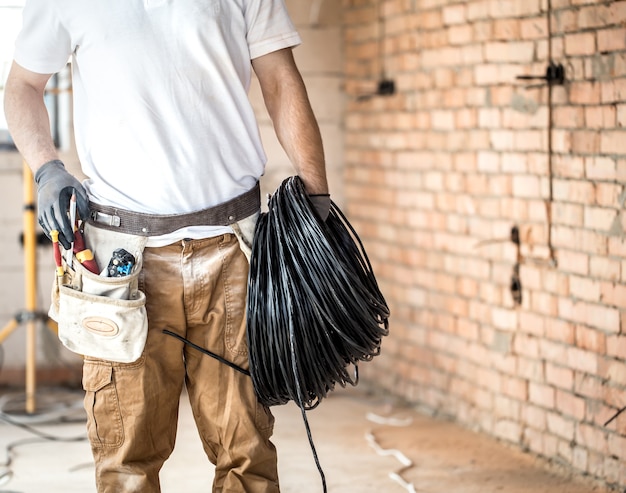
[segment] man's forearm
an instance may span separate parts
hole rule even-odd
[[[308,193],[312,194],[328,192],[328,187],[325,169],[325,160],[322,140],[318,124],[312,110],[303,86],[282,89],[284,93],[280,98],[280,102],[273,118],[277,136],[306,186]]]
[[[298,174],[303,181],[309,194],[319,194],[328,193],[328,186],[326,174],[323,144],[318,124],[311,108],[306,89],[299,72],[296,67],[290,50],[272,54],[279,57],[278,63],[273,62],[255,66],[261,85],[266,105],[278,138]]]
[[[16,146],[27,163],[35,171],[44,163],[58,158],[58,154],[51,136],[49,118],[43,99],[43,87],[39,88],[33,85],[25,83],[17,74],[12,70],[5,87],[4,109],[9,130]]]

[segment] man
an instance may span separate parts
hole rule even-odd
[[[270,440],[274,420],[269,410],[258,403],[249,377],[163,333],[164,328],[246,369],[245,303],[248,262],[234,233],[249,208],[236,206],[240,197],[249,195],[264,170],[265,157],[247,94],[253,67],[279,139],[322,216],[328,211],[328,191],[320,133],[290,49],[301,41],[280,0],[26,0],[24,24],[16,43],[15,59],[5,89],[5,113],[14,142],[35,173],[38,190],[39,221],[45,231],[60,230],[60,242],[68,248],[74,236],[66,214],[72,192],[76,196],[79,215],[97,222],[111,210],[150,220],[148,227],[120,232],[147,236],[140,287],[146,294],[149,329],[145,348],[139,360],[127,364],[85,357],[83,379],[90,440],[95,460],[98,492],[160,492],[158,473],[174,447],[179,397],[185,383],[206,454],[215,467],[214,492],[279,492],[275,449]],[[72,64],[76,145],[86,181],[81,184],[64,169],[51,138],[43,94],[49,77],[64,67],[70,57]],[[235,212],[227,221],[201,222],[192,212],[207,209],[211,212],[228,201],[235,201]],[[161,226],[160,215],[184,215],[174,231]]]

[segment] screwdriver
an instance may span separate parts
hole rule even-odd
[[[87,249],[81,232],[79,228],[76,228],[74,232],[74,239],[73,250],[77,260],[83,265],[86,269],[95,274],[99,274],[99,270],[92,251],[89,249]]]
[[[62,257],[58,240],[59,236],[59,230],[51,230],[50,234],[53,244],[53,250],[55,262],[56,264],[57,276],[62,277],[64,274],[64,270],[62,264]]]

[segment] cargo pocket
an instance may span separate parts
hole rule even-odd
[[[88,435],[92,447],[99,448],[118,448],[123,444],[124,434],[118,397],[113,377],[113,366],[104,362],[85,360],[83,368],[83,387],[85,391],[84,405],[88,419],[87,427]]]
[[[220,252],[223,257],[222,278],[225,308],[225,345],[234,358],[233,362],[238,365],[247,368],[248,362],[248,352],[245,321],[246,313],[246,299],[248,264],[247,260],[241,254],[239,245],[235,242],[224,241],[220,246]]]

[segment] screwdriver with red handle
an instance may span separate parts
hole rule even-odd
[[[93,255],[92,251],[86,248],[85,242],[82,233],[79,228],[75,227],[74,234],[73,251],[76,258],[86,269],[95,274],[99,274],[99,269]]]

